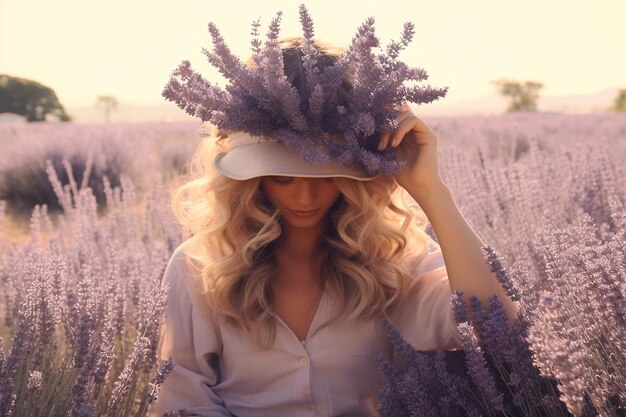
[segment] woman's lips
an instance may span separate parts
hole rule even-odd
[[[320,209],[315,209],[317,210],[303,211],[290,210],[295,216],[299,217],[303,217],[303,218],[307,217],[311,217],[315,215],[318,211]]]

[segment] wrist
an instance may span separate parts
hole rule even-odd
[[[407,190],[408,192],[418,204],[422,201],[426,202],[429,200],[437,198],[441,196],[447,196],[451,194],[448,186],[442,181],[437,182],[426,186],[418,186],[408,187]]]

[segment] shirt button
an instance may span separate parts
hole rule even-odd
[[[301,357],[301,358],[299,362],[302,367],[303,367],[307,365],[308,361],[305,357]]]

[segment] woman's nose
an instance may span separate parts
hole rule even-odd
[[[318,179],[312,178],[299,178],[295,181],[299,180],[299,184],[297,184],[295,195],[296,201],[304,208],[308,208],[315,200],[318,194]]]

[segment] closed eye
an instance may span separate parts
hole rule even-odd
[[[281,185],[287,185],[293,183],[294,180],[293,177],[286,177],[276,176],[272,176],[271,179],[274,183]]]

